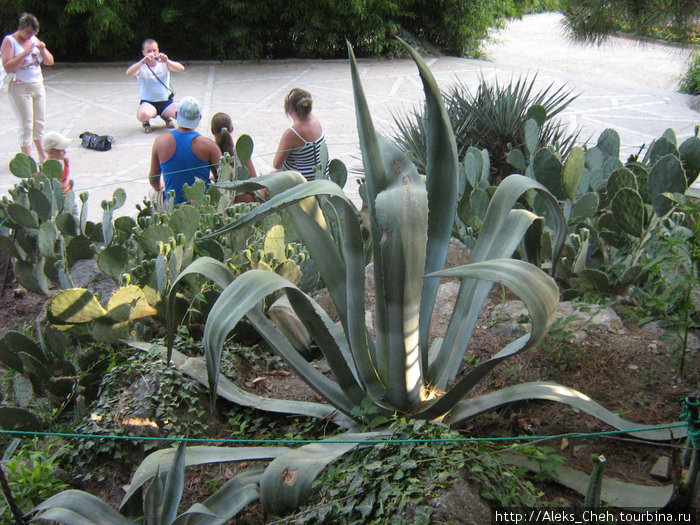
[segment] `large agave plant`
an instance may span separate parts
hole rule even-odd
[[[427,113],[427,163],[425,180],[397,147],[375,133],[351,47],[349,51],[360,141],[364,162],[371,241],[375,272],[375,339],[370,339],[365,323],[363,242],[356,208],[336,184],[326,180],[307,182],[298,173],[284,172],[232,184],[244,191],[267,187],[272,198],[241,219],[216,233],[222,235],[277,211],[286,210],[307,247],[335,303],[340,320],[338,327],[321,307],[289,281],[271,272],[252,270],[235,278],[224,265],[206,257],[193,262],[174,282],[169,302],[174,303],[179,281],[194,273],[205,275],[224,289],[208,315],[204,336],[207,381],[212,393],[225,391],[249,404],[256,404],[254,395],[237,391],[219,379],[219,360],[227,336],[244,316],[287,364],[329,404],[282,405],[260,397],[257,404],[269,410],[322,414],[333,418],[333,409],[345,416],[337,420],[351,428],[363,419],[361,407],[373,417],[398,413],[410,418],[441,419],[454,427],[489,409],[513,401],[536,398],[561,401],[591,413],[618,428],[627,429],[638,427],[617,417],[578,392],[552,383],[525,383],[469,400],[464,397],[495,365],[542,340],[552,320],[559,300],[556,282],[533,264],[510,258],[538,216],[513,206],[526,191],[539,191],[550,213],[556,260],[566,232],[562,214],[554,198],[536,181],[516,174],[506,178],[494,194],[485,217],[482,234],[474,246],[470,264],[443,271],[454,218],[457,195],[457,148],[438,86],[422,59],[407,45],[418,67],[425,89]],[[274,459],[261,479],[261,499],[268,511],[277,513],[301,503],[309,492],[313,478],[331,461],[357,445],[343,439],[363,440],[379,434],[362,433],[339,436],[323,442],[304,446]],[[500,349],[495,355],[455,380],[481,309],[495,281],[503,283],[524,301],[533,323],[531,332]],[[306,361],[260,309],[261,299],[277,291],[284,291],[292,308],[320,348],[332,372],[332,380]],[[429,329],[440,277],[456,277],[462,280],[454,311],[444,337],[430,342]],[[319,203],[321,198],[339,219],[339,238],[333,238]],[[668,434],[647,432],[649,439],[666,439]]]

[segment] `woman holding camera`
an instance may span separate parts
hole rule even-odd
[[[45,113],[45,91],[41,69],[41,62],[49,66],[54,65],[54,58],[44,43],[35,36],[39,31],[39,24],[36,16],[24,12],[20,17],[17,31],[4,37],[0,49],[3,67],[8,74],[14,74],[14,79],[10,84],[9,89],[11,106],[18,118],[20,130],[20,144],[22,152],[30,155],[32,140],[38,153],[38,160],[44,163],[45,155],[42,145]]]
[[[152,129],[150,119],[160,116],[165,122],[168,128],[174,128],[177,111],[177,107],[173,102],[174,93],[170,88],[170,72],[181,72],[185,70],[184,66],[178,62],[170,60],[167,55],[159,51],[158,43],[152,39],[146,39],[142,45],[143,58],[128,68],[126,72],[126,76],[134,76],[138,79],[140,103],[137,113],[137,119],[141,122],[145,133],[150,133]]]

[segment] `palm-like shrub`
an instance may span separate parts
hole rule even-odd
[[[507,160],[508,153],[516,148],[525,154],[525,126],[529,118],[535,118],[541,126],[538,146],[552,145],[565,157],[578,138],[579,132],[569,132],[566,126],[553,119],[570,105],[577,97],[563,87],[556,88],[553,83],[538,91],[534,90],[536,77],[530,78],[525,77],[503,85],[496,81],[490,83],[481,78],[474,94],[465,84],[459,82],[443,93],[448,117],[455,136],[460,161],[464,160],[468,149],[472,147],[488,150],[491,160],[492,175],[491,183],[496,184],[511,172]],[[394,118],[396,129],[394,140],[399,147],[410,155],[421,173],[425,173],[427,157],[427,127],[425,110],[414,109]]]

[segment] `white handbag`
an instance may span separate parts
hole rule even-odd
[[[5,92],[9,91],[9,86],[12,81],[14,81],[15,76],[14,73],[7,73],[1,63],[0,66],[0,91]]]

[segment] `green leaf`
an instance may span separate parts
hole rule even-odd
[[[244,165],[249,161],[252,155],[254,147],[253,140],[249,135],[244,134],[239,137],[236,143],[235,147],[236,153],[241,164]]]
[[[644,204],[640,195],[633,189],[626,187],[618,191],[612,200],[611,206],[614,219],[617,224],[621,227],[623,231],[638,238],[641,237],[644,229]]]
[[[31,228],[35,229],[39,227],[39,224],[35,215],[30,210],[19,204],[15,203],[11,203],[6,206],[7,214],[10,218],[13,221],[19,225],[27,228]]]
[[[684,193],[687,188],[687,183],[680,159],[676,155],[668,154],[659,159],[651,169],[647,182],[647,185],[650,197],[656,215],[662,216],[673,208],[673,202],[663,193]]]
[[[65,290],[56,295],[50,302],[47,311],[47,319],[53,324],[63,325],[66,324],[78,324],[92,321],[106,315],[106,311],[92,294],[85,289],[79,288]]]
[[[266,470],[260,483],[260,499],[266,511],[273,515],[281,515],[305,503],[309,497],[312,484],[317,475],[329,464],[347,452],[359,447],[360,443],[334,443],[338,440],[366,440],[386,437],[391,434],[386,431],[359,434],[353,433],[344,434],[327,439],[320,442],[306,445],[281,456],[272,461]]]
[[[48,220],[51,216],[51,203],[42,190],[35,188],[30,188],[27,194],[31,209],[36,213],[39,220],[44,221]]]
[[[139,244],[149,257],[154,258],[159,254],[159,243],[168,244],[171,238],[174,238],[174,232],[170,227],[164,224],[156,224],[148,227],[142,232],[138,239]]]
[[[577,190],[579,186],[585,163],[585,153],[583,149],[579,147],[574,147],[570,152],[568,157],[565,163],[562,178],[563,185],[567,195],[572,201],[575,200]]]
[[[41,260],[35,263],[24,261],[15,261],[14,268],[16,278],[21,285],[28,290],[41,295],[48,295],[49,291],[47,278],[44,272],[45,259],[41,257]]]
[[[20,178],[29,178],[33,176],[37,173],[37,166],[34,160],[29,155],[22,153],[18,153],[10,162],[9,166],[12,174]]]
[[[97,260],[97,264],[99,269],[114,280],[114,281],[119,282],[123,273],[125,273],[128,269],[128,253],[122,246],[114,245],[110,245],[99,253]]]
[[[658,430],[640,430],[648,427],[648,425],[630,422],[619,417],[577,390],[553,382],[530,382],[508,387],[471,399],[460,402],[444,421],[452,427],[457,428],[467,421],[481,414],[503,405],[519,401],[540,399],[553,401],[566,404],[591,415],[618,430],[634,430],[633,436],[643,439],[654,441],[666,441],[670,439],[680,439],[686,435],[688,427],[671,424],[670,428]]]
[[[43,426],[37,416],[32,412],[26,409],[13,407],[0,406],[0,428],[7,430],[38,431],[42,430]]]
[[[68,211],[64,211],[57,216],[55,220],[56,226],[63,236],[68,237],[75,236],[77,232],[77,223],[72,213]]]
[[[53,179],[60,180],[62,176],[63,168],[62,164],[56,159],[48,159],[40,166],[41,174],[49,179]]]
[[[532,166],[536,180],[542,184],[558,199],[565,199],[567,196],[563,183],[563,167],[560,160],[550,149],[544,148],[538,150],[533,159]]]
[[[262,447],[227,447],[205,446],[193,446],[186,449],[184,461],[184,467],[213,463],[252,461],[262,461],[275,458],[290,451],[287,447],[266,446]],[[130,481],[128,490],[122,499],[120,505],[121,509],[136,492],[160,470],[169,468],[177,451],[173,447],[156,451],[145,458],[134,473]]]
[[[604,157],[609,158],[607,157],[618,159],[620,150],[620,137],[616,130],[612,129],[606,129],[599,137],[597,142],[596,149],[602,153]]]
[[[53,520],[70,525],[82,525],[91,524],[100,525],[104,524],[115,525],[133,525],[132,521],[120,515],[106,503],[94,496],[85,492],[77,490],[67,490],[55,495],[33,508],[31,512],[41,512],[37,517],[48,520]]]

